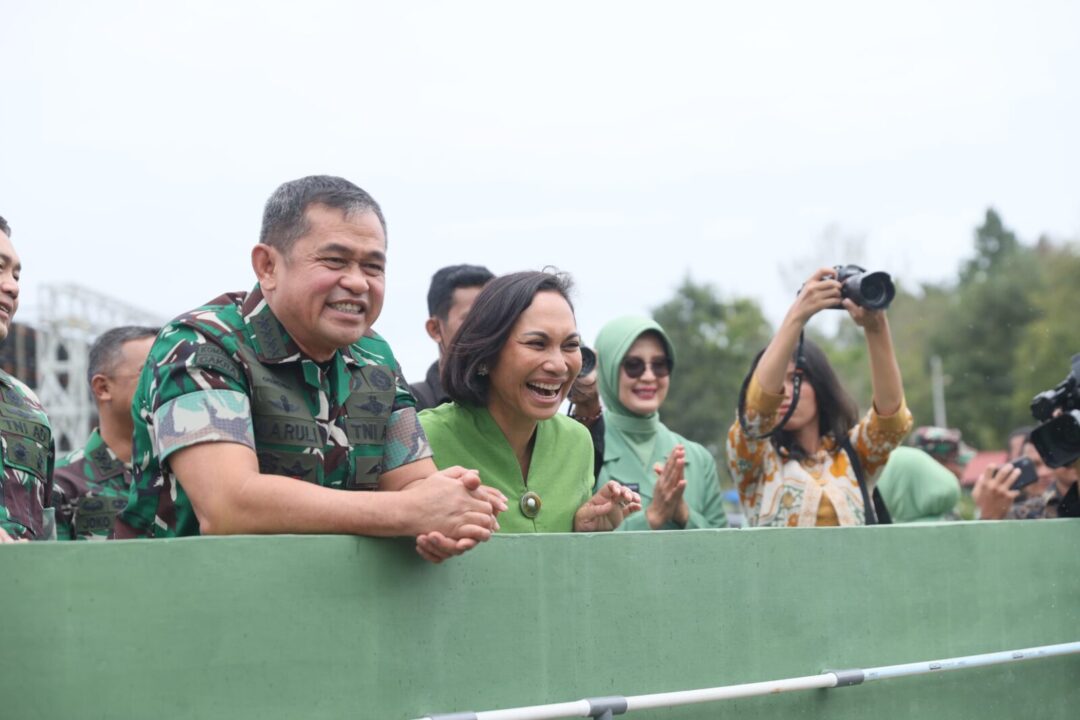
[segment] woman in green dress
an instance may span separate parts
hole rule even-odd
[[[647,530],[727,527],[715,460],[704,447],[670,430],[660,420],[659,411],[667,396],[675,357],[672,343],[660,325],[651,319],[629,316],[611,321],[602,328],[597,338],[599,390],[604,406],[604,460],[598,476],[598,484],[602,485],[613,480],[639,493],[645,510],[628,517],[620,529]]]
[[[617,482],[601,484],[594,494],[592,443],[586,428],[558,411],[581,368],[580,338],[568,294],[569,282],[565,276],[539,272],[522,272],[495,278],[481,291],[453,341],[442,371],[442,386],[454,402],[421,413],[420,418],[439,469],[457,465],[477,470],[483,482],[504,492],[511,508],[498,517],[501,532],[556,532],[613,530],[628,515],[641,509],[639,495]]]

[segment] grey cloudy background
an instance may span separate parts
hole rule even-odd
[[[169,318],[228,289],[247,289],[254,280],[247,261],[265,198],[280,181],[311,173],[342,174],[369,190],[384,206],[390,225],[388,305],[375,327],[392,341],[410,377],[418,377],[435,354],[422,329],[428,280],[435,269],[456,262],[485,263],[498,273],[555,264],[577,278],[579,324],[590,341],[604,321],[623,312],[645,312],[669,297],[685,275],[715,284],[725,296],[757,297],[775,322],[793,296],[792,279],[815,268],[825,246],[914,283],[952,277],[987,206],[994,205],[1025,240],[1080,237],[1080,81],[1080,3],[1059,1],[979,2],[536,3],[198,2],[1,2],[0,10],[0,213],[9,219],[25,266],[21,320],[33,320],[42,283],[77,282]],[[865,241],[844,251],[850,237]]]

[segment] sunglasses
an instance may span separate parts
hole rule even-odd
[[[638,379],[644,374],[647,362],[643,359],[638,357],[627,357],[623,362],[621,367],[627,376],[632,379]],[[671,371],[671,364],[670,359],[665,358],[661,360],[654,360],[648,363],[654,376],[658,378],[667,377]]]

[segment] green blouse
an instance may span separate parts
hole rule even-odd
[[[420,413],[419,418],[432,449],[437,467],[441,469],[457,465],[478,471],[483,483],[499,490],[508,497],[509,509],[498,517],[502,533],[572,532],[575,512],[591,497],[593,481],[593,453],[591,437],[583,425],[563,415],[558,415],[538,423],[528,477],[523,479],[518,461],[507,439],[486,408],[449,403]],[[521,505],[522,496],[531,491],[538,495],[542,504],[534,519],[527,516]]]

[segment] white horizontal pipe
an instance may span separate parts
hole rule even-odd
[[[701,689],[633,696],[627,697],[627,712],[773,694],[798,690],[835,688],[838,681],[835,672],[826,672],[819,675]],[[1062,644],[912,663],[864,669],[865,682],[979,667],[1080,653],[1080,641]],[[591,707],[587,700],[579,701],[472,713],[477,720],[557,720],[590,717]],[[438,716],[427,716],[424,720]]]
[[[932,661],[878,667],[865,670],[865,682],[931,673],[974,668],[1040,658],[1080,653],[1080,642],[1068,643],[1017,650],[975,655]]]
[[[475,713],[477,720],[550,720],[558,718],[586,718],[590,716],[590,707],[588,702],[584,700],[571,702],[479,712]]]
[[[628,711],[680,706],[712,701],[741,698],[800,690],[827,688],[836,687],[837,677],[832,672],[819,675],[701,689],[635,696],[627,698]]]

